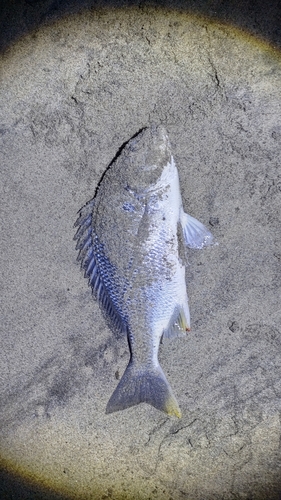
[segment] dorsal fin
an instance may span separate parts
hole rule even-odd
[[[106,318],[110,322],[110,327],[119,333],[127,332],[126,323],[120,314],[114,302],[114,298],[110,297],[105,282],[104,273],[100,268],[102,263],[108,274],[113,271],[113,267],[105,256],[101,254],[102,246],[99,242],[98,238],[94,231],[92,223],[93,209],[96,201],[92,198],[79,212],[79,216],[75,224],[78,229],[74,238],[77,242],[76,247],[79,251],[77,259],[81,264],[81,268],[85,271],[83,276],[88,278],[88,282],[92,289],[93,294],[98,301],[104,313]],[[99,259],[95,250],[98,246],[99,252]]]

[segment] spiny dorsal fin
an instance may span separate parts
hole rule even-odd
[[[110,297],[104,281],[105,281],[104,274],[109,274],[114,272],[113,268],[102,252],[102,246],[99,242],[93,228],[92,221],[93,211],[95,203],[95,199],[91,199],[79,212],[79,216],[75,224],[78,229],[74,238],[77,241],[76,248],[79,252],[77,259],[81,263],[81,267],[84,271],[84,277],[88,278],[88,282],[92,289],[93,294],[98,301],[107,319],[110,323],[111,328],[119,333],[126,332],[126,327],[125,323],[117,309],[114,303],[114,298]],[[106,269],[106,273],[101,271],[101,267]],[[96,251],[98,247],[99,258]]]

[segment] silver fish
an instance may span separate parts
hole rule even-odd
[[[127,335],[130,351],[130,361],[118,385],[107,404],[106,413],[117,411],[145,402],[170,415],[181,417],[181,410],[158,361],[158,350],[161,339],[185,334],[191,328],[185,277],[185,269],[179,254],[179,230],[185,244],[191,248],[201,248],[212,243],[213,237],[203,224],[184,212],[181,198],[178,173],[172,154],[167,133],[163,126],[152,126],[141,131],[124,146],[109,166],[102,178],[95,195],[80,211],[76,226],[79,226],[76,236],[79,260],[95,296],[110,322],[112,329]]]

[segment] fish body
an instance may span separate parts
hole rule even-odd
[[[83,207],[76,223],[79,227],[76,236],[79,259],[95,295],[110,322],[112,329],[127,335],[130,351],[130,360],[125,372],[107,405],[106,412],[111,413],[140,403],[145,402],[171,415],[181,417],[181,412],[175,397],[158,361],[158,350],[161,339],[183,335],[191,328],[185,278],[185,268],[180,256],[179,233],[186,245],[192,248],[201,248],[212,243],[212,235],[201,223],[184,212],[181,198],[178,173],[172,154],[167,134],[163,126],[153,126],[142,131],[129,141],[105,172],[94,198]]]

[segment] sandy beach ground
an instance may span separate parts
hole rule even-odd
[[[26,0],[4,4],[2,14],[0,80],[1,236],[1,291],[2,297],[0,367],[0,435],[0,498],[46,499],[233,500],[279,500],[281,496],[281,352],[280,305],[281,223],[281,18],[277,0],[266,5],[258,2],[155,3],[34,2]],[[191,315],[191,332],[185,337],[160,345],[160,361],[182,409],[183,419],[172,418],[145,404],[105,416],[105,406],[130,358],[126,339],[117,339],[108,327],[77,264],[73,228],[78,210],[92,197],[101,176],[121,146],[139,130],[152,123],[163,123],[168,132],[179,173],[185,211],[202,221],[213,233],[219,245],[200,251],[188,251],[187,286]]]

